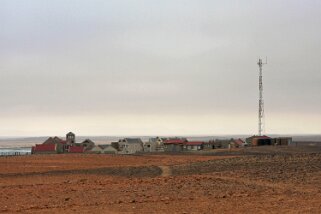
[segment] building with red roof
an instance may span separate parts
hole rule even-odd
[[[45,140],[43,144],[38,144],[33,147],[32,148],[32,154],[40,154],[59,153],[68,153],[66,152],[75,153],[83,153],[86,149],[88,150],[92,148],[95,145],[93,141],[87,139],[81,143],[76,143],[75,140],[75,134],[71,132],[70,132],[66,134],[66,139],[64,140],[56,136],[54,137],[50,137],[46,140]]]
[[[166,139],[164,142],[164,150],[167,152],[179,152],[184,150],[185,142],[186,144],[187,140],[182,138],[173,138],[171,139]]]

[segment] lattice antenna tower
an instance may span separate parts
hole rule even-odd
[[[257,63],[259,67],[259,103],[258,120],[258,135],[261,136],[262,136],[263,133],[265,128],[264,113],[264,107],[263,90],[263,70],[262,72],[263,65],[267,64],[267,57],[265,63],[263,63],[261,58],[259,58],[258,63]]]

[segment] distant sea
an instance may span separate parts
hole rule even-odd
[[[0,156],[9,155],[27,155],[31,154],[31,147],[26,147],[24,148],[0,148]]]

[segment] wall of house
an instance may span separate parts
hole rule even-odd
[[[164,145],[164,148],[166,152],[179,152],[183,151],[183,145],[173,144],[168,144]]]
[[[120,149],[119,154],[133,154],[138,152],[142,152],[143,150],[143,146],[139,143],[133,143],[119,142],[119,145]]]
[[[202,149],[203,148],[199,145],[188,145],[187,148],[187,150],[192,151],[197,151]]]
[[[144,152],[156,152],[157,150],[157,142],[148,142],[144,144]]]

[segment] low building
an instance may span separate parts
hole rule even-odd
[[[54,137],[50,137],[46,140],[45,140],[43,144],[37,144],[33,147],[32,148],[32,154],[48,154],[59,153],[63,153],[68,150],[69,146],[65,143],[67,142],[65,141],[60,138],[56,136]]]
[[[120,139],[118,143],[119,149],[118,153],[121,154],[134,154],[139,152],[143,152],[143,143],[141,139],[139,138],[123,138],[125,139]]]
[[[40,154],[49,153],[82,153],[87,150],[89,150],[94,147],[95,143],[89,139],[87,139],[81,143],[76,143],[76,137],[74,133],[70,132],[66,134],[66,140],[62,140],[62,139],[56,136],[54,137],[50,137],[41,144],[38,144],[33,147],[32,148],[32,154],[33,154],[42,153]],[[47,145],[55,145],[53,146],[45,146]],[[52,149],[55,148],[54,150]]]
[[[279,145],[283,146],[290,145],[292,142],[292,137],[280,137],[276,138],[273,138],[272,140],[272,144],[275,145]]]
[[[167,152],[180,152],[184,150],[184,144],[188,141],[185,139],[168,139],[170,140],[165,140],[164,143],[164,150]]]
[[[215,149],[215,145],[214,140],[211,140],[207,142],[204,142],[203,147],[204,150],[208,150]]]
[[[273,141],[272,138],[269,137],[264,135],[265,136],[253,136],[246,139],[246,141],[249,145],[254,146],[258,146],[273,145]]]
[[[163,152],[164,150],[164,142],[163,138],[157,137],[153,138],[149,138],[149,141],[144,143],[144,151],[147,152]]]
[[[198,141],[193,141],[189,142],[185,142],[184,145],[184,149],[186,149],[188,151],[196,151],[203,150],[204,142]]]
[[[230,146],[230,142],[234,139],[216,139],[211,141],[210,142],[211,146],[212,144],[212,148],[217,149],[222,149],[229,148]]]
[[[36,145],[32,147],[32,149],[31,153],[34,154],[55,154],[59,153],[58,146],[58,144],[36,144]]]
[[[245,146],[245,142],[241,139],[232,139],[230,142],[230,148],[235,148],[244,147]]]

